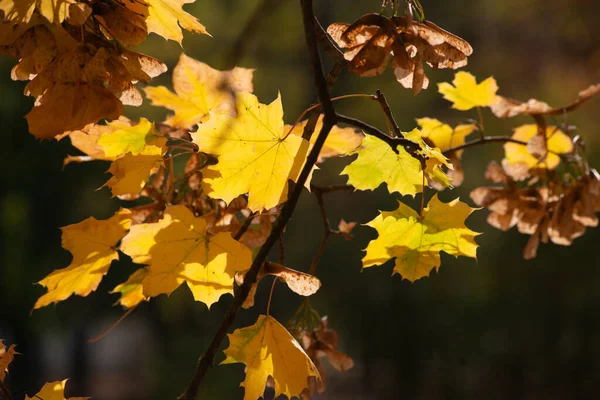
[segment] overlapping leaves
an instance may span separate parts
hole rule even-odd
[[[456,257],[461,256],[476,258],[477,244],[474,239],[479,233],[473,231],[465,226],[465,221],[474,209],[456,199],[448,203],[441,202],[435,194],[421,216],[401,202],[395,211],[387,212],[382,212],[373,220],[366,224],[378,231],[378,237],[370,242],[366,249],[366,254],[362,261],[365,268],[382,264],[395,257],[394,273],[399,273],[403,278],[412,282],[428,275],[433,268],[437,269],[441,266],[440,250]]]
[[[87,2],[76,0],[27,0],[23,1],[5,0],[0,3],[0,11],[4,17],[0,24],[0,53],[20,61],[12,70],[12,78],[16,80],[31,80],[24,93],[35,98],[37,103],[27,117],[30,132],[41,139],[52,138],[66,131],[80,129],[103,118],[116,119],[123,113],[123,105],[139,106],[142,102],[142,96],[135,86],[137,82],[147,83],[154,77],[166,71],[166,66],[158,60],[129,50],[125,47],[139,45],[151,31],[180,43],[183,37],[181,28],[194,32],[206,34],[205,28],[192,16],[182,9],[183,5],[194,1],[184,0],[142,0],[133,2],[118,0],[91,5]]]

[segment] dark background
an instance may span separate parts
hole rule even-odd
[[[324,287],[310,301],[321,314],[329,316],[330,325],[340,333],[342,350],[353,356],[356,366],[344,375],[328,369],[328,391],[319,399],[593,399],[600,393],[600,262],[598,258],[599,229],[590,229],[570,247],[543,245],[536,260],[523,261],[520,253],[528,237],[513,231],[502,233],[485,224],[486,210],[471,216],[468,227],[481,232],[478,261],[443,256],[441,270],[413,284],[391,275],[391,263],[361,272],[361,251],[375,235],[371,228],[357,227],[352,243],[333,237],[317,271]],[[163,295],[141,306],[105,338],[91,345],[85,341],[100,334],[124,313],[108,292],[135,269],[129,262],[115,263],[97,291],[85,298],[76,297],[31,313],[32,305],[45,289],[34,284],[53,270],[67,266],[72,256],[60,247],[60,227],[91,217],[108,218],[120,205],[105,189],[95,191],[105,182],[108,165],[100,162],[62,167],[63,156],[76,153],[67,142],[40,142],[28,133],[24,116],[34,102],[21,94],[25,83],[9,80],[13,61],[3,57],[0,61],[0,123],[3,141],[0,149],[0,336],[8,344],[16,343],[21,356],[16,357],[6,381],[18,399],[36,393],[44,382],[68,378],[67,395],[106,399],[172,399],[182,392],[195,368],[197,358],[206,347],[232,297],[226,295],[209,311],[183,287],[168,297]],[[475,50],[466,69],[481,79],[494,74],[503,95],[525,100],[533,96],[558,106],[570,103],[580,89],[600,80],[600,3],[596,0],[488,0],[441,1],[423,0],[427,18],[470,41]],[[264,17],[240,65],[255,68],[255,92],[263,103],[271,102],[280,89],[289,124],[316,98],[306,56],[298,1],[281,1],[279,7]],[[430,116],[455,124],[475,114],[454,112],[436,91],[436,82],[452,80],[453,71],[427,71],[433,86],[416,97],[399,86],[389,69],[382,77],[362,79],[344,74],[333,94],[385,92],[403,131],[415,127],[414,118]],[[196,15],[214,37],[185,35],[185,53],[218,68],[225,67],[225,56],[258,1],[199,0],[185,9]],[[305,193],[285,235],[287,266],[306,271],[320,241],[321,227],[315,200]],[[339,193],[326,197],[332,224],[343,218],[365,224],[381,209],[393,209],[396,199],[381,188],[375,192]],[[225,366],[211,369],[202,387],[203,399],[242,399],[243,365]],[[440,194],[445,201],[458,196],[469,202],[468,191],[483,183],[483,171],[489,160],[502,158],[502,146],[492,144],[464,153],[467,183],[457,190]],[[318,15],[324,26],[335,21],[351,22],[366,12],[378,12],[380,0],[316,0]],[[600,99],[596,98],[569,116],[569,123],[576,124],[588,145],[592,165],[600,165]],[[380,109],[366,99],[354,99],[336,103],[339,110],[383,127]],[[153,35],[138,49],[175,66],[182,48]],[[275,292],[271,314],[285,324],[302,301],[280,285]],[[252,324],[264,310],[269,284],[261,285],[255,309],[241,312],[234,327]],[[497,122],[486,109],[484,113],[488,134],[507,135],[527,118]],[[336,177],[345,162],[332,159],[314,176],[317,182],[344,182]],[[161,120],[166,111],[146,105],[125,110],[128,117]],[[170,75],[166,74],[153,83],[170,85]]]

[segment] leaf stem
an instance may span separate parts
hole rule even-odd
[[[274,290],[276,283],[278,279],[277,277],[274,277],[271,287],[266,310],[266,315],[269,316],[270,314],[270,308]]]

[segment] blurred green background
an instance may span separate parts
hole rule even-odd
[[[333,237],[316,271],[324,286],[310,301],[340,334],[340,349],[354,358],[356,366],[344,375],[328,368],[328,391],[318,399],[593,399],[600,393],[600,289],[599,229],[590,229],[570,247],[542,246],[535,260],[525,262],[520,254],[528,238],[513,230],[504,234],[485,224],[486,210],[471,216],[468,225],[480,233],[478,261],[443,256],[441,270],[413,284],[391,275],[392,264],[361,271],[361,251],[376,234],[368,227],[357,227],[352,242]],[[186,287],[142,305],[101,341],[89,345],[86,340],[100,334],[122,315],[115,296],[106,293],[135,269],[130,262],[116,262],[96,292],[30,313],[33,303],[45,290],[35,283],[55,269],[67,266],[72,256],[60,247],[60,227],[89,217],[108,218],[121,204],[104,189],[96,191],[105,181],[107,164],[99,162],[61,167],[64,155],[77,153],[67,142],[40,142],[28,133],[24,117],[34,102],[21,94],[26,83],[10,81],[11,59],[0,58],[0,121],[4,143],[0,148],[0,337],[19,347],[6,382],[18,399],[36,393],[44,382],[69,378],[67,395],[105,399],[174,399],[184,389],[232,297],[226,295],[209,311],[203,304],[195,303]],[[500,87],[500,94],[524,100],[534,97],[558,106],[570,103],[580,89],[600,80],[600,3],[596,0],[558,0],[446,1],[422,0],[428,19],[470,41],[475,51],[466,69],[482,79],[493,74]],[[255,91],[262,103],[271,102],[281,90],[287,123],[291,123],[316,97],[307,60],[298,1],[281,1],[262,19],[240,66],[256,68]],[[453,71],[427,71],[433,86],[416,97],[398,85],[389,68],[382,77],[361,79],[345,74],[334,88],[334,94],[385,92],[402,130],[415,128],[415,118],[430,116],[455,124],[476,115],[453,111],[436,91],[436,82],[452,80]],[[225,67],[225,56],[259,0],[199,0],[186,8],[203,22],[214,37],[185,35],[185,53],[218,68]],[[285,235],[287,266],[306,271],[319,244],[322,233],[316,200],[305,193]],[[374,192],[336,193],[326,197],[332,225],[343,219],[366,223],[381,209],[393,209],[397,198],[380,189]],[[469,202],[468,191],[484,183],[483,172],[489,160],[502,158],[502,146],[494,144],[464,153],[465,186],[440,195],[445,201],[458,196]],[[202,387],[202,399],[242,399],[243,365],[229,365],[211,369]],[[381,0],[315,0],[318,15],[324,26],[335,21],[351,22],[364,13],[379,11]],[[592,166],[600,166],[600,97],[569,115],[569,123],[576,124],[587,144]],[[380,109],[373,101],[354,99],[336,103],[338,110],[384,128]],[[164,60],[172,70],[182,50],[177,44],[152,35],[138,50]],[[275,292],[271,314],[286,323],[302,300],[280,285]],[[264,310],[269,284],[260,286],[255,309],[240,312],[235,328],[253,323]],[[484,115],[488,134],[506,135],[527,119],[498,121],[486,110]],[[338,176],[346,161],[330,160],[314,175],[317,183],[345,181]],[[141,108],[125,110],[130,119],[142,116],[159,121],[167,113],[146,103]],[[153,83],[170,85],[169,73]]]

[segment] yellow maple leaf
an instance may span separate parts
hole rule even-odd
[[[546,126],[547,147],[548,153],[543,161],[538,160],[535,156],[529,153],[527,146],[516,143],[504,143],[506,161],[510,164],[524,164],[530,168],[540,168],[555,169],[561,162],[559,154],[570,153],[573,149],[572,139],[555,126]],[[535,136],[538,131],[537,124],[527,124],[516,128],[512,137],[514,139],[526,142]]]
[[[0,10],[4,12],[4,18],[10,22],[20,24],[29,22],[36,10],[51,23],[56,24],[62,23],[69,15],[69,8],[71,4],[75,4],[76,0],[2,0],[0,3]]]
[[[221,199],[228,203],[240,195],[248,192],[248,208],[255,212],[272,208],[286,200],[288,189],[288,179],[296,181],[308,153],[309,143],[296,135],[291,134],[287,135],[283,121],[283,110],[280,96],[269,105],[260,104],[256,96],[250,93],[241,93],[236,96],[237,117],[213,113],[207,122],[199,125],[198,131],[191,134],[200,151],[218,156],[218,163],[207,170],[220,174],[215,177],[204,177],[204,182],[208,183],[212,189],[208,196]]]
[[[400,145],[398,148],[399,154],[394,153],[388,144],[381,140],[372,136],[366,136],[361,145],[354,153],[358,154],[358,158],[346,167],[340,174],[347,175],[349,184],[360,190],[374,190],[385,182],[390,193],[397,192],[403,195],[409,195],[413,196],[423,190],[423,177],[420,162],[409,154]]]
[[[112,294],[120,292],[121,296],[117,303],[128,309],[136,306],[143,301],[147,299],[143,292],[143,280],[148,274],[148,270],[145,268],[140,268],[131,274],[127,281],[115,287],[111,293]]]
[[[47,400],[86,400],[90,398],[86,397],[75,397],[66,399],[64,393],[67,380],[46,383],[38,393],[32,397],[25,396],[25,400],[36,400],[40,399]]]
[[[473,124],[460,124],[453,128],[451,126],[433,118],[420,118],[416,120],[420,128],[420,133],[422,137],[430,140],[434,146],[442,152],[454,147],[462,145],[465,143],[465,138],[475,130],[476,126]],[[463,151],[459,152],[459,156]]]
[[[386,142],[372,136],[367,136],[359,148],[353,154],[358,154],[358,158],[342,170],[341,175],[348,175],[348,183],[360,190],[374,190],[385,182],[390,193],[397,192],[403,195],[412,195],[422,192],[424,179],[421,162],[409,154],[402,146],[398,146],[398,154],[396,154]],[[440,166],[453,167],[438,149],[431,148],[422,141],[418,128],[404,134],[406,138],[419,144],[421,148],[420,153],[428,157],[425,168],[425,174],[446,187],[450,185],[449,179],[443,171]]]
[[[43,307],[51,303],[55,303],[65,300],[73,294],[86,296],[96,289],[103,277],[107,273],[112,261],[118,259],[116,248],[117,243],[127,232],[131,223],[131,212],[126,209],[120,209],[115,215],[106,220],[97,220],[91,217],[79,223],[62,227],[62,246],[73,254],[73,260],[68,267],[56,270],[38,283],[47,288],[48,292],[40,297],[34,305],[34,310]]]
[[[318,164],[328,158],[346,155],[355,150],[362,143],[364,136],[362,133],[358,133],[354,128],[344,128],[334,125],[331,130],[319,154]],[[304,120],[293,127],[287,124],[285,129],[295,135],[302,137],[305,128],[308,120]],[[318,136],[318,132],[322,129],[323,123],[323,115],[321,114],[318,119],[312,136],[310,140],[311,148]]]
[[[443,94],[445,99],[453,103],[453,108],[464,111],[479,106],[490,106],[496,102],[496,93],[498,89],[497,83],[493,77],[488,78],[479,84],[477,84],[476,79],[473,75],[467,72],[461,71],[455,74],[453,82],[454,87],[449,83],[445,82],[437,84],[439,93]]]
[[[228,334],[230,345],[224,352],[227,358],[220,364],[242,363],[246,365],[246,377],[241,385],[245,388],[244,400],[254,400],[262,397],[266,386],[268,377],[272,377],[274,382],[275,398],[282,394],[289,397],[300,397],[301,392],[308,386],[308,378],[313,376],[321,379],[318,370],[300,345],[286,329],[276,320],[270,316],[260,315],[256,323],[251,326],[235,330],[232,334]]]
[[[166,138],[158,133],[153,123],[152,123],[145,118],[141,118],[139,124],[133,125],[131,121],[123,120],[115,120],[108,123],[110,130],[101,134],[97,142],[98,145],[104,152],[105,157],[112,158],[123,155],[126,153],[130,153],[134,155],[140,154],[146,146],[153,146],[162,149],[166,144]],[[158,153],[161,151],[154,150]]]
[[[166,107],[176,113],[168,118],[165,123],[171,126],[186,129],[190,129],[207,118],[210,110],[215,110],[216,112],[234,114],[235,110],[234,100],[231,92],[253,92],[252,78],[254,70],[238,67],[228,71],[219,71],[182,53],[178,63],[173,72],[173,83],[175,94],[163,86],[145,88],[146,96],[151,100],[153,105]]]
[[[248,248],[232,238],[230,233],[222,232],[212,236],[207,233],[207,220],[202,217],[194,217],[193,213],[183,205],[167,207],[162,218],[159,222],[132,226],[130,232],[122,241],[121,250],[132,258],[134,262],[148,264],[148,274],[142,279],[143,295],[153,297],[163,294],[169,294],[186,281],[196,301],[201,301],[209,307],[225,293],[233,294],[233,281],[235,272],[249,268],[252,260],[252,253]]]
[[[195,2],[195,0],[143,0],[140,2],[127,2],[126,6],[134,11],[147,15],[146,24],[149,32],[153,32],[169,40],[173,40],[177,42],[181,45],[183,37],[182,28],[189,31],[202,34],[208,34],[205,27],[193,16],[183,10],[183,5]]]
[[[421,218],[414,210],[401,203],[396,211],[388,212],[383,212],[367,224],[378,231],[378,237],[370,242],[366,250],[366,254],[362,260],[364,268],[382,264],[392,258],[396,258],[394,272],[413,282],[418,279],[428,276],[432,268],[440,268],[440,257],[439,252],[443,251],[456,257],[461,256],[476,258],[476,251],[478,246],[474,239],[479,233],[473,231],[465,226],[464,222],[474,209],[456,199],[448,203],[441,202],[436,193],[430,201]]]
[[[136,155],[130,152],[112,162],[108,172],[114,175],[103,185],[110,188],[113,196],[130,195],[138,194],[149,180],[151,175],[156,172],[159,167],[164,165],[163,158],[166,149],[155,145],[150,145],[146,144]],[[165,143],[162,138],[154,140],[154,143],[159,145]]]
[[[7,349],[5,345],[3,344],[3,340],[0,340],[0,382],[4,382],[5,377],[8,370],[8,366],[10,365],[14,358],[14,356],[18,354],[15,349],[16,346],[13,344]]]

